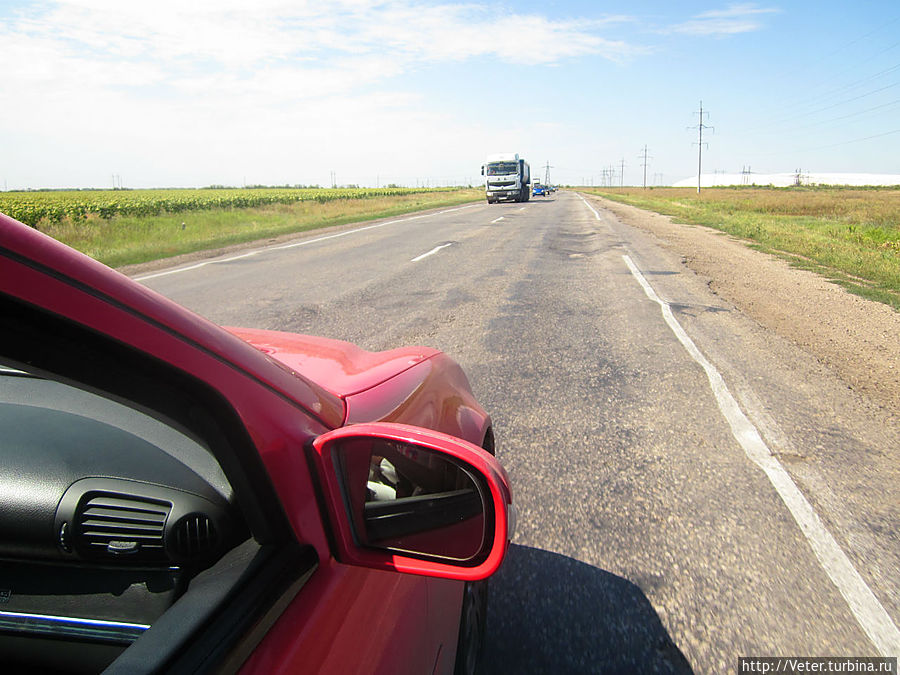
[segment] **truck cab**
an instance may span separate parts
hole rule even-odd
[[[529,164],[516,153],[505,153],[488,156],[480,171],[485,177],[486,200],[490,204],[505,201],[512,201],[517,202],[528,201],[531,195],[529,187],[531,181]]]

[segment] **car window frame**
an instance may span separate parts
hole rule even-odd
[[[0,291],[0,363],[103,396],[151,416],[206,444],[229,480],[252,537],[199,576],[205,578],[181,597],[110,665],[109,672],[177,670],[192,672],[237,670],[318,566],[314,548],[298,543],[261,458],[239,416],[224,395],[197,378],[164,361],[91,328]]]

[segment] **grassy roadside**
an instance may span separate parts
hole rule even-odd
[[[708,188],[699,197],[695,190],[679,188],[654,188],[646,190],[637,188],[605,189],[588,188],[581,191],[674,217],[677,222],[709,226],[748,241],[753,248],[782,257],[795,266],[817,272],[858,295],[887,304],[900,311],[900,189],[802,188]]]
[[[360,199],[342,199],[326,202],[306,201],[249,208],[229,208],[147,216],[118,216],[108,219],[92,216],[82,220],[65,219],[60,222],[40,224],[41,231],[70,246],[112,267],[128,265],[285,234],[298,233],[330,226],[389,217],[430,209],[457,205],[483,199],[483,191],[476,189],[459,189]]]

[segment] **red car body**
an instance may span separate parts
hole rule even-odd
[[[260,549],[273,551],[245,581],[234,581],[226,596],[183,608],[202,608],[203,620],[185,620],[170,609],[112,663],[111,670],[238,670],[249,673],[302,672],[446,673],[454,669],[465,588],[497,569],[509,543],[511,492],[503,467],[481,447],[492,449],[491,419],[474,398],[461,368],[440,351],[421,347],[372,353],[341,341],[276,332],[216,326],[124,276],[7,217],[0,215],[0,299],[5,313],[0,358],[13,367],[28,366],[41,374],[193,425],[209,432],[209,446],[235,490],[235,498]],[[347,439],[392,439],[454,458],[483,484],[490,532],[477,563],[450,563],[430,557],[358,545],[331,448]],[[182,395],[199,404],[199,412],[179,408],[172,399]],[[312,561],[306,571],[291,569],[302,556]]]

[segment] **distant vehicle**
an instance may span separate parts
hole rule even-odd
[[[536,180],[532,186],[532,194],[535,196],[548,196],[551,190],[549,186],[542,184]]]
[[[486,198],[489,204],[505,201],[521,202],[530,200],[531,193],[529,186],[531,181],[529,164],[516,153],[503,153],[488,156],[482,167],[482,173],[485,177]]]

